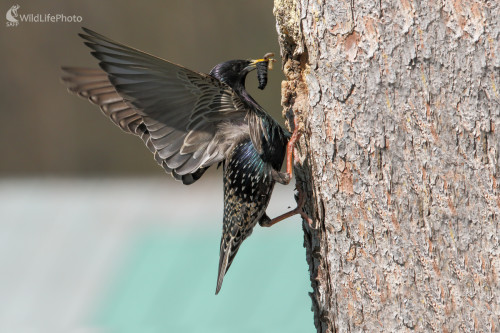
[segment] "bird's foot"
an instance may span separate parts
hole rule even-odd
[[[273,169],[272,168],[271,175],[273,180],[279,183],[284,185],[288,185],[290,183],[291,179],[291,174],[287,172],[280,172]]]
[[[308,223],[309,227],[313,228],[313,221],[311,217],[303,210],[303,207],[305,203],[306,196],[301,186],[297,186],[296,188],[298,193],[297,192],[296,198],[297,202],[297,206],[295,209],[300,216]]]
[[[294,118],[294,130],[290,139],[287,145],[286,158],[286,171],[282,172],[272,169],[271,174],[273,180],[281,184],[286,185],[290,183],[292,177],[293,169],[293,160],[298,161],[297,154],[294,154],[295,146],[299,139],[302,133],[301,128],[300,130],[296,118]]]
[[[302,130],[300,128],[299,130],[298,122],[297,118],[294,118],[294,129],[291,137],[287,145],[286,158],[286,172],[290,177],[291,178],[293,167],[294,154],[295,146],[299,139],[302,134]]]
[[[267,218],[268,219],[261,219],[259,222],[260,225],[264,227],[269,227],[281,221],[297,214],[301,215],[301,216],[308,224],[312,229],[313,225],[313,220],[304,212],[303,207],[305,203],[306,198],[304,192],[300,186],[296,187],[298,193],[296,196],[297,203],[297,207],[294,209],[275,218],[271,219]]]

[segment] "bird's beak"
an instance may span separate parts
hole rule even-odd
[[[266,53],[263,58],[259,59],[255,59],[250,62],[249,66],[247,66],[248,71],[250,71],[256,68],[257,64],[263,62],[267,62],[268,64],[268,69],[271,70],[272,70],[273,66],[273,62],[277,61],[273,58],[272,58],[274,55],[274,53]]]

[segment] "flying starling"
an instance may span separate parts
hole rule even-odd
[[[71,67],[63,67],[67,75],[62,78],[69,90],[99,106],[105,115],[126,132],[139,136],[154,155],[155,160],[176,179],[188,185],[196,182],[211,165],[223,164],[224,204],[223,229],[220,247],[220,257],[216,293],[220,290],[223,278],[243,241],[251,234],[255,225],[269,226],[289,216],[301,212],[300,207],[272,220],[265,214],[275,182],[289,184],[291,176],[293,147],[298,138],[297,125],[292,135],[278,124],[245,90],[245,81],[247,74],[258,67],[259,88],[263,89],[267,82],[267,69],[273,61],[271,53],[258,60],[231,60],[216,65],[208,75],[196,72],[114,41],[83,27],[85,34],[78,34],[92,50],[92,55],[98,59],[102,70]],[[287,155],[287,172],[280,172],[285,155]]]

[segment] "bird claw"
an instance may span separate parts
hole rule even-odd
[[[303,191],[300,186],[295,189],[299,192],[295,196],[297,203],[297,207],[294,209],[277,217],[272,219],[272,220],[267,217],[267,219],[264,218],[259,221],[259,224],[264,227],[269,227],[285,219],[294,215],[299,214],[308,224],[313,229],[313,222],[311,218],[304,212],[303,207],[305,203],[305,196]]]
[[[284,185],[288,185],[290,183],[291,179],[291,175],[287,172],[280,172],[273,169],[271,172],[272,178],[277,182]]]
[[[297,154],[294,154],[295,146],[302,133],[302,129],[296,117],[292,118],[293,114],[290,109],[287,113],[290,122],[293,120],[294,127],[292,135],[287,145],[287,152],[286,156],[287,164],[287,172],[280,172],[272,169],[271,174],[273,180],[287,186],[290,182],[292,177],[292,160],[297,161],[298,157]],[[313,220],[304,212],[303,207],[305,203],[305,196],[301,186],[296,185],[296,189],[298,192],[295,198],[297,202],[297,206],[296,208],[273,219],[262,220],[258,223],[262,226],[269,227],[291,216],[298,214],[307,222],[310,228],[313,228]]]
[[[308,223],[309,227],[313,228],[313,220],[307,214],[303,209],[303,207],[305,203],[305,195],[303,189],[302,191],[302,187],[297,185],[296,188],[297,192],[298,192],[295,196],[297,203],[297,207],[293,210],[298,214]]]

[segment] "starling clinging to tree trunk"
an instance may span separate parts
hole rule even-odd
[[[292,135],[278,124],[245,90],[245,80],[248,73],[259,66],[259,86],[263,88],[267,81],[266,65],[273,61],[269,55],[257,60],[232,60],[216,65],[209,75],[195,72],[116,42],[85,28],[85,34],[80,34],[86,45],[92,49],[92,55],[98,59],[102,70],[68,67],[62,69],[68,74],[62,78],[70,90],[98,105],[105,114],[124,131],[139,136],[154,155],[157,162],[176,179],[190,185],[198,180],[211,165],[222,163],[224,176],[224,207],[223,230],[220,248],[220,258],[216,294],[220,289],[223,278],[244,239],[250,235],[255,225],[269,226],[295,213],[300,213],[300,207],[273,220],[265,214],[275,182],[286,184],[290,182],[293,145],[298,137],[296,130]],[[285,155],[287,155],[287,172],[280,172]]]

